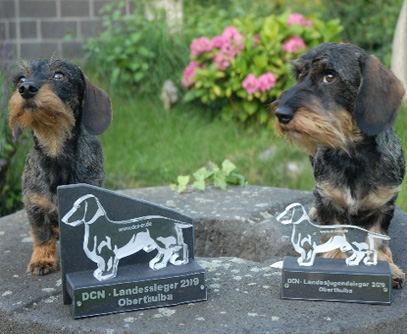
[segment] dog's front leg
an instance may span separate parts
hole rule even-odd
[[[393,258],[391,250],[387,242],[381,242],[381,244],[377,246],[377,259],[380,261],[385,261],[389,262],[390,269],[392,274],[392,284],[393,288],[400,288],[404,285],[405,281],[405,273],[393,262]]]
[[[40,194],[31,194],[25,197],[25,202],[27,213],[32,230],[31,234],[34,242],[33,251],[30,262],[27,268],[27,272],[39,275],[45,275],[57,270],[56,242],[59,235],[57,207],[44,195]]]
[[[370,249],[374,249],[373,256],[374,256],[373,260],[380,261],[388,261],[392,275],[392,284],[393,288],[402,288],[405,282],[405,273],[394,263],[393,258],[392,252],[390,248],[388,240],[383,239],[370,236],[367,236],[368,241]],[[392,215],[383,216],[380,216],[369,230],[374,233],[383,234],[383,230],[380,226],[389,226]]]
[[[26,270],[30,273],[40,275],[45,275],[52,272],[57,271],[56,242],[57,238],[53,238],[46,242],[41,243],[37,241],[36,237],[33,233],[34,244],[33,251],[30,262]]]

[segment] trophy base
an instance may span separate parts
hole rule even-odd
[[[66,274],[67,292],[72,302],[71,314],[73,318],[79,318],[158,307],[169,306],[207,300],[207,290],[205,282],[205,270],[195,262],[191,262],[181,266],[169,266],[159,270],[152,270],[146,265],[131,265],[120,267],[120,275],[110,280],[100,281],[93,279],[93,271],[85,271]]]
[[[319,301],[331,301],[376,304],[391,304],[391,282],[392,276],[388,262],[380,261],[374,266],[359,265],[361,266],[347,266],[344,259],[332,259],[316,258],[313,265],[308,267],[298,265],[297,261],[298,257],[284,257],[283,261],[281,299],[295,299]]]

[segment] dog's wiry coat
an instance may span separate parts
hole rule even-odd
[[[42,275],[57,270],[56,244],[58,230],[57,186],[84,182],[101,187],[104,176],[102,151],[100,142],[96,135],[101,133],[110,125],[112,114],[110,99],[106,93],[91,83],[77,66],[58,59],[49,59],[24,64],[15,76],[15,91],[9,102],[10,119],[9,123],[16,141],[25,128],[32,128],[34,144],[27,157],[22,178],[23,199],[31,227],[34,241],[34,249],[28,269],[29,272]]]
[[[305,54],[293,62],[293,70],[297,78],[296,84],[285,92],[271,105],[276,117],[276,131],[283,134],[309,154],[316,183],[314,190],[314,202],[309,217],[322,224],[352,224],[380,233],[387,233],[394,211],[394,204],[405,174],[405,160],[400,141],[392,127],[400,106],[404,91],[401,83],[376,57],[368,55],[362,48],[349,44],[328,43],[321,45]],[[393,278],[393,286],[401,286],[406,276],[393,262],[391,252],[386,241],[377,244],[379,259],[390,262]],[[324,255],[328,257],[344,257],[338,251]]]

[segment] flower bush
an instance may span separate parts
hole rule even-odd
[[[337,36],[342,29],[338,20],[324,22],[315,17],[308,19],[300,14],[285,13],[277,16],[273,15],[263,18],[248,17],[235,20],[233,26],[226,27],[222,33],[212,38],[205,36],[194,39],[190,45],[190,61],[183,74],[181,83],[187,90],[183,100],[190,101],[199,99],[202,103],[215,106],[221,109],[222,116],[227,119],[236,118],[243,122],[254,121],[263,124],[268,124],[272,121],[265,105],[277,98],[281,92],[292,84],[290,61],[297,58],[302,52],[321,43],[339,41]]]
[[[146,16],[144,10],[144,5],[138,5],[139,1],[134,0],[132,14],[128,16],[122,14],[129,2],[123,0],[108,3],[99,11],[103,16],[103,25],[106,29],[94,38],[87,39],[84,44],[86,64],[89,69],[104,76],[109,76],[112,87],[117,87],[116,93],[125,94],[135,90],[150,93],[160,92],[165,79],[177,77],[183,67],[183,61],[188,53],[188,48],[184,41],[177,36],[168,33],[165,17],[165,12],[159,10],[153,12],[154,16],[150,21]]]

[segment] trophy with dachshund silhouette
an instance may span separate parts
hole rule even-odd
[[[391,298],[390,294],[391,290],[392,275],[388,261],[379,261],[376,247],[390,239],[387,235],[364,229],[355,225],[319,225],[311,221],[304,207],[298,203],[292,203],[276,218],[281,224],[292,225],[291,242],[295,251],[300,257],[286,256],[283,260],[281,299],[295,299],[351,302],[377,304],[391,304]]]
[[[85,184],[76,184],[58,187],[61,262],[64,304],[72,304],[72,317],[78,318],[157,307],[167,306],[206,300],[207,294],[204,269],[194,261],[193,219],[181,213],[158,205]]]

